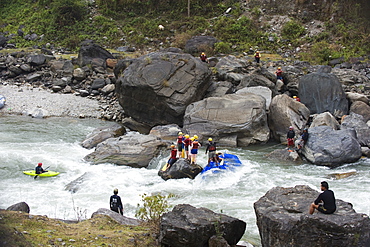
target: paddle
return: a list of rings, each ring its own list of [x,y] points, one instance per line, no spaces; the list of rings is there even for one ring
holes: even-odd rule
[[[38,175],[34,176],[34,180],[35,179],[41,174],[36,174]],[[49,167],[45,168],[46,171],[50,166],[47,166]]]

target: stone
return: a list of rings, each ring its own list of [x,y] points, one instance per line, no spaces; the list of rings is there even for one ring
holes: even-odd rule
[[[332,129],[336,130],[340,129],[340,125],[333,115],[328,112],[323,112],[325,113],[318,114],[313,116],[313,119],[311,124],[310,127],[324,126],[328,126],[332,127]]]
[[[178,125],[174,124],[171,124],[167,125],[161,125],[153,127],[150,131],[149,134],[157,137],[162,139],[163,140],[174,141],[177,139],[178,135],[178,133],[182,131],[181,129]]]
[[[103,208],[99,208],[97,211],[92,214],[91,218],[95,218],[100,216],[101,215],[107,216],[109,217],[118,223],[122,225],[125,225],[136,226],[140,225],[141,221],[137,219],[130,218],[122,215],[116,212],[109,209]]]
[[[254,208],[257,220],[257,225],[260,233],[262,246],[289,247],[324,246],[331,246],[342,247],[355,246],[360,247],[369,246],[370,242],[370,221],[369,216],[355,212],[351,203],[336,199],[337,211],[333,214],[323,214],[317,211],[312,215],[308,214],[309,205],[316,199],[320,193],[305,185],[297,185],[294,187],[285,188],[281,187],[275,187],[270,190],[254,204]]]
[[[100,46],[96,44],[92,41],[91,40],[87,40],[87,41],[82,42],[79,52],[77,60],[78,64],[82,67],[89,64],[97,64],[104,65],[107,58],[108,59],[114,59],[113,55],[108,51]],[[93,59],[99,59],[102,61],[100,62],[96,60],[94,63]]]
[[[352,112],[360,115],[363,116],[365,122],[369,121],[370,119],[370,106],[362,101],[355,101],[350,107],[350,113],[352,113]]]
[[[8,207],[6,210],[13,211],[21,211],[27,213],[31,212],[30,211],[30,209],[27,203],[25,202],[21,202],[17,203]]]
[[[165,180],[171,179],[175,179],[188,178],[193,179],[204,169],[199,165],[195,164],[193,165],[187,160],[183,158],[179,158],[170,168],[165,171],[159,170],[158,175],[162,177],[161,178]]]
[[[229,245],[235,245],[243,235],[246,228],[246,223],[243,221],[223,214],[219,214],[205,208],[196,208],[188,204],[180,204],[175,206],[171,212],[165,213],[161,216],[160,227],[159,241],[162,246],[193,247],[201,247],[208,246],[208,242],[212,236],[216,235],[224,238]]]
[[[116,123],[113,124],[109,126],[106,126],[94,129],[91,133],[87,135],[87,137],[81,142],[81,146],[88,149],[91,149],[95,147],[100,143],[108,139],[108,138],[117,137],[124,135],[126,132],[126,130],[123,125]]]

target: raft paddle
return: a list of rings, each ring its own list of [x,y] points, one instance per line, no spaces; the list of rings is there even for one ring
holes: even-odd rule
[[[41,174],[37,174],[34,178],[35,179]],[[45,170],[49,168],[51,166],[47,166],[49,167],[45,168]]]

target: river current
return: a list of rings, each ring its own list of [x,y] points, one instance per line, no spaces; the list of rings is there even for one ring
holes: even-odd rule
[[[268,160],[263,156],[276,148],[285,148],[280,145],[270,144],[239,149],[221,148],[222,151],[238,155],[243,165],[235,170],[201,176],[197,176],[194,180],[186,179],[164,181],[157,174],[161,166],[165,163],[167,158],[160,157],[147,168],[133,168],[108,164],[92,165],[84,161],[83,157],[93,151],[82,148],[79,144],[93,129],[112,124],[95,119],[83,119],[61,118],[35,119],[23,116],[1,116],[0,121],[0,208],[4,209],[16,203],[24,201],[29,205],[31,214],[47,215],[49,217],[70,220],[90,218],[92,213],[101,208],[109,208],[109,198],[114,188],[118,188],[124,204],[124,215],[134,217],[137,206],[141,201],[141,194],[161,193],[165,194],[172,193],[176,196],[168,201],[172,206],[184,203],[199,207],[206,207],[216,212],[239,218],[247,223],[246,231],[242,239],[260,247],[260,241],[253,204],[270,189],[276,186],[291,187],[298,185],[307,185],[319,191],[320,182],[326,180],[338,199],[352,203],[356,212],[370,214],[370,159],[363,158],[358,162],[331,169],[306,163],[293,163]],[[44,163],[43,168],[50,166],[49,170],[60,171],[60,176],[35,179],[22,173],[23,170],[33,170],[38,162]],[[81,183],[74,194],[66,190],[64,186],[86,173],[85,178]],[[337,180],[330,177],[331,173],[357,172],[352,176]],[[202,146],[197,163],[203,166],[206,164],[206,155]]]

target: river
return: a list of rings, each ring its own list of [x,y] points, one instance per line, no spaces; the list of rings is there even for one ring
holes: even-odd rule
[[[165,194],[172,193],[177,195],[169,200],[172,206],[182,203],[186,203],[198,207],[206,207],[216,212],[239,218],[247,223],[246,231],[242,239],[260,247],[260,241],[253,204],[270,189],[276,186],[291,187],[298,185],[308,185],[318,191],[321,180],[328,181],[337,198],[352,203],[356,212],[370,214],[370,159],[365,159],[333,169],[302,163],[279,162],[265,159],[264,154],[282,146],[273,144],[234,149],[220,149],[226,152],[238,155],[243,164],[237,170],[197,177],[193,180],[185,179],[164,181],[157,175],[158,169],[165,163],[166,158],[159,159],[148,167],[140,169],[108,164],[92,165],[84,161],[83,157],[93,151],[82,148],[79,144],[94,128],[112,124],[96,119],[56,118],[36,119],[24,116],[1,116],[0,121],[0,158],[1,162],[0,185],[0,208],[4,209],[13,204],[24,201],[29,205],[31,214],[46,215],[51,218],[68,219],[81,219],[90,218],[92,213],[101,208],[109,208],[109,198],[114,188],[118,188],[124,204],[124,215],[133,218],[142,194],[160,193]],[[47,178],[35,178],[23,174],[22,171],[33,169],[39,161],[51,170],[61,172],[59,176]],[[74,194],[64,189],[66,185],[85,173],[86,178]],[[351,172],[356,171],[356,175],[338,180],[327,177],[333,173]],[[198,163],[204,166],[206,159],[203,146],[200,151]]]

